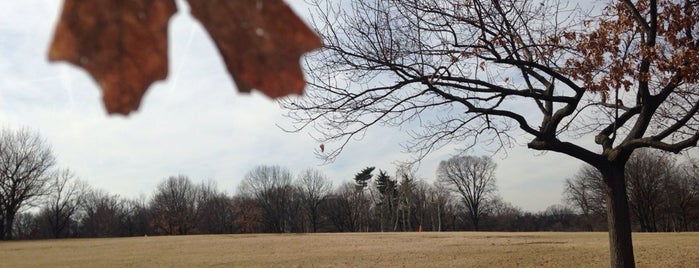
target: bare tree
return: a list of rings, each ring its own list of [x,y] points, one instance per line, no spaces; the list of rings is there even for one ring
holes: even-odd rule
[[[628,162],[626,168],[626,175],[628,182],[629,205],[634,216],[643,232],[654,232],[658,231],[658,221],[660,217],[661,209],[667,201],[664,194],[665,185],[671,181],[671,177],[675,168],[671,160],[667,154],[663,154],[646,149],[636,150]]]
[[[199,192],[199,188],[186,176],[181,175],[177,176],[171,176],[159,184],[151,202],[151,205],[154,221],[159,230],[166,234],[173,235],[179,234],[185,235],[191,232],[196,226]]]
[[[434,182],[434,185],[428,193],[431,206],[431,210],[434,212],[431,216],[431,221],[433,226],[432,230],[440,232],[443,230],[443,223],[447,217],[448,211],[451,206],[451,197],[448,189],[441,183],[438,180]]]
[[[413,211],[410,213],[412,217],[410,226],[414,226],[418,230],[435,230],[434,226],[430,226],[430,220],[434,212],[431,209],[430,198],[430,194],[432,191],[432,185],[427,183],[423,180],[417,179],[412,179],[413,188],[412,186],[412,198],[411,202]]]
[[[453,192],[457,193],[462,200],[475,230],[479,230],[479,222],[485,211],[486,204],[497,189],[495,182],[495,172],[496,164],[489,158],[484,156],[480,157],[468,156],[456,156],[441,162],[440,163],[437,170],[437,179],[444,184],[450,187]]]
[[[24,129],[16,131],[4,128],[0,133],[0,240],[12,239],[12,232],[15,216],[22,208],[46,194],[48,189],[50,178],[50,170],[55,163],[55,158],[49,145],[36,134]]]
[[[604,222],[606,213],[604,182],[602,177],[598,170],[593,167],[585,164],[572,178],[566,179],[563,192],[564,198],[568,204],[578,209],[582,214],[586,227],[587,231],[594,231],[597,225],[596,223],[600,221]]]
[[[516,222],[518,217],[523,213],[521,208],[516,207],[510,203],[503,200],[499,196],[490,201],[492,224],[491,228],[495,231],[519,231],[520,226],[517,226]]]
[[[241,233],[259,233],[265,231],[262,227],[263,217],[263,213],[261,208],[259,205],[257,200],[250,196],[234,196],[232,202],[233,202],[234,222],[233,221],[235,232]]]
[[[310,168],[302,171],[298,176],[296,182],[296,186],[300,189],[302,201],[309,218],[310,224],[313,232],[317,232],[320,218],[320,207],[332,190],[332,183],[320,170]]]
[[[666,210],[668,221],[666,231],[686,231],[690,230],[690,222],[699,222],[699,173],[696,166],[690,163],[683,166],[675,170],[667,183],[664,191],[666,202]]]
[[[398,188],[399,200],[398,210],[400,213],[401,226],[403,231],[413,231],[414,229],[412,222],[416,208],[416,202],[417,197],[416,192],[416,181],[417,179],[414,172],[410,166],[403,165],[399,167],[396,173],[397,179],[400,179],[400,183]],[[399,222],[397,218],[395,222]],[[394,231],[398,228],[394,227]]]
[[[49,193],[45,205],[42,209],[43,220],[48,224],[49,231],[52,237],[57,238],[68,236],[69,224],[75,220],[73,218],[81,206],[84,196],[87,192],[87,185],[83,182],[77,179],[73,173],[67,169],[56,171],[52,177],[49,188]]]
[[[120,229],[124,212],[123,207],[124,203],[120,196],[111,194],[99,189],[92,189],[85,195],[82,203],[81,232],[83,236],[90,237],[115,237],[120,235]]]
[[[45,238],[45,231],[41,222],[38,216],[30,212],[18,213],[15,219],[16,222],[13,226],[13,239],[30,239]]]
[[[365,208],[360,205],[366,203],[366,201],[362,195],[357,194],[356,183],[348,182],[341,185],[328,197],[323,210],[337,231],[344,232],[356,232],[361,230],[362,215],[365,213]]]
[[[239,190],[243,195],[254,197],[263,212],[264,225],[267,232],[290,232],[292,226],[291,217],[296,215],[290,215],[293,209],[298,205],[292,202],[294,191],[292,184],[292,173],[287,169],[276,165],[272,166],[259,166],[248,172],[240,185]]]
[[[121,200],[122,207],[121,228],[120,235],[125,236],[141,236],[150,234],[154,234],[151,226],[152,212],[147,201],[146,197],[143,195],[135,199]]]
[[[197,228],[200,233],[207,233],[220,234],[233,232],[234,215],[233,202],[231,198],[224,193],[219,191],[216,182],[211,180],[202,183],[199,187],[199,194],[197,204],[198,217],[197,222]]]
[[[528,137],[528,148],[566,154],[597,168],[604,177],[610,242],[610,263],[616,267],[633,267],[634,261],[624,167],[633,151],[644,146],[678,153],[696,145],[699,138],[699,94],[696,88],[699,77],[699,49],[698,43],[699,12],[694,1],[610,1],[603,10],[594,10],[585,4],[568,7],[564,1],[503,0],[387,1],[332,2],[316,1],[315,25],[324,42],[324,50],[308,60],[310,87],[304,99],[289,99],[283,104],[299,130],[308,125],[321,133],[316,136],[324,144],[339,142],[326,156],[331,161],[351,139],[375,125],[400,125],[419,120],[420,129],[414,130],[412,142],[405,146],[420,157],[448,143],[458,143],[467,146],[486,143],[496,148],[513,145],[521,137]],[[592,148],[580,137],[593,137],[598,148]]]
[[[565,205],[555,204],[546,208],[546,209],[543,213],[546,221],[545,225],[553,231],[564,231],[569,230],[573,222],[575,215],[573,209]]]

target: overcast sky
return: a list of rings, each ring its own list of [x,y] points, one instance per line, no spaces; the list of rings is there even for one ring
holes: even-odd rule
[[[394,173],[396,161],[407,160],[412,157],[401,152],[401,142],[406,141],[405,130],[380,128],[371,129],[363,139],[352,141],[334,163],[325,165],[313,154],[318,145],[307,133],[289,134],[275,126],[289,124],[278,104],[258,93],[238,94],[214,46],[201,26],[192,19],[184,2],[178,1],[179,12],[171,19],[169,30],[170,69],[168,79],[153,85],[146,95],[139,110],[128,117],[107,115],[101,101],[101,93],[95,82],[83,71],[64,63],[47,63],[47,49],[59,14],[62,1],[24,0],[20,1],[0,1],[0,126],[13,129],[25,127],[39,133],[53,147],[59,167],[71,169],[79,178],[98,188],[127,197],[150,196],[158,183],[168,176],[182,174],[197,182],[209,179],[217,181],[220,188],[233,194],[242,177],[255,166],[275,164],[287,167],[295,174],[308,166],[323,170],[337,185],[351,180],[355,173],[369,165]],[[500,194],[504,199],[528,211],[538,211],[561,201],[563,179],[573,176],[581,163],[567,156],[551,153],[545,155],[526,149],[523,138],[520,146],[492,156],[498,164],[496,172]],[[449,157],[459,145],[455,144],[427,157],[420,165],[419,176],[432,183],[438,162]],[[308,12],[302,0],[287,1],[304,18]],[[469,153],[478,155],[484,153],[476,150]]]

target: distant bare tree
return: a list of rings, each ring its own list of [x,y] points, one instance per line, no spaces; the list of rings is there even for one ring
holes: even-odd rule
[[[521,209],[504,200],[499,196],[490,201],[490,207],[492,223],[491,229],[494,231],[519,231],[519,227],[516,222],[518,217],[523,213]]]
[[[583,165],[573,178],[566,179],[564,189],[564,198],[568,204],[576,208],[581,212],[585,222],[587,231],[594,231],[599,224],[598,223],[605,223],[606,213],[604,182],[600,173],[594,167],[587,165]]]
[[[69,235],[67,232],[70,223],[74,221],[73,217],[79,209],[87,190],[87,185],[83,182],[78,180],[70,170],[65,169],[56,172],[52,177],[49,188],[49,194],[41,214],[48,225],[51,236],[57,238]]]
[[[654,232],[658,231],[658,221],[661,207],[664,206],[666,201],[663,194],[665,186],[671,179],[674,169],[673,160],[666,154],[648,149],[639,149],[634,152],[626,166],[626,174],[628,186],[629,204],[631,211],[643,232]]]
[[[122,200],[122,210],[123,212],[121,220],[121,228],[120,235],[125,236],[141,236],[151,234],[153,233],[151,223],[151,219],[152,215],[151,210],[149,207],[145,196],[140,196],[138,199],[132,199]]]
[[[546,210],[542,213],[546,221],[548,221],[543,224],[553,231],[564,231],[568,230],[573,223],[572,221],[575,219],[575,214],[572,208],[565,205],[555,204],[546,208]]]
[[[156,192],[151,202],[152,211],[155,225],[158,229],[166,234],[174,235],[177,234],[186,235],[195,228],[197,216],[197,201],[199,194],[199,190],[186,175],[170,176],[158,185]]]
[[[233,202],[231,198],[223,192],[220,192],[215,181],[205,181],[199,186],[198,211],[198,215],[197,228],[199,232],[216,234],[231,233],[233,232],[234,215]]]
[[[401,226],[403,231],[413,231],[415,226],[412,223],[414,216],[414,212],[416,209],[416,181],[417,179],[414,170],[409,166],[400,166],[396,172],[397,180],[401,180],[398,187],[399,203],[398,201],[400,214]]]
[[[260,233],[265,231],[262,227],[262,209],[255,198],[250,196],[233,196],[233,209],[234,219],[233,224],[237,233]]]
[[[299,174],[295,184],[300,190],[302,202],[308,215],[312,231],[317,233],[320,217],[320,213],[319,209],[322,203],[332,190],[332,183],[320,170],[310,168],[304,170]]]
[[[115,237],[120,235],[120,231],[122,220],[124,214],[123,207],[124,203],[120,196],[111,194],[99,189],[91,189],[84,197],[82,204],[82,217],[81,222],[82,226],[81,235],[88,237]]]
[[[13,226],[13,239],[30,239],[45,238],[45,233],[44,226],[38,216],[30,212],[18,213],[15,219],[15,223]]]
[[[433,212],[430,217],[430,220],[432,224],[432,230],[440,232],[443,230],[444,223],[446,219],[448,212],[452,206],[451,205],[452,199],[448,189],[441,183],[438,180],[434,182],[434,186],[430,188],[428,194],[428,198],[430,206],[430,210]]]
[[[431,199],[430,195],[431,195],[433,185],[428,183],[421,179],[417,179],[413,173],[411,181],[412,187],[407,187],[404,189],[411,189],[411,198],[409,203],[411,204],[411,210],[409,219],[411,223],[408,225],[413,227],[412,229],[408,229],[409,231],[420,230],[428,231],[435,230],[434,226],[430,224],[432,217],[436,211],[432,211]]]
[[[55,163],[55,158],[49,145],[36,134],[24,129],[16,131],[4,128],[0,133],[0,240],[12,239],[12,234],[14,219],[19,210],[47,193],[50,177],[50,170]]]
[[[259,166],[248,172],[242,182],[239,188],[241,194],[255,198],[263,212],[264,225],[267,231],[272,232],[289,232],[292,224],[290,218],[294,215],[289,215],[292,208],[296,205],[292,202],[294,191],[292,184],[292,173],[287,169],[275,165],[273,166]]]
[[[441,161],[437,169],[437,179],[446,185],[461,198],[467,210],[467,212],[475,230],[479,230],[479,221],[484,214],[483,210],[493,193],[497,191],[495,177],[495,171],[496,165],[489,157],[461,156],[456,156],[444,161]]]
[[[346,232],[356,232],[361,230],[361,226],[362,216],[365,212],[365,208],[361,204],[366,204],[366,201],[362,195],[357,194],[356,184],[352,182],[346,182],[338,187],[327,199],[329,199],[324,204],[323,210],[331,222],[335,227],[335,231]]]
[[[233,204],[234,232],[239,233],[259,233],[265,231],[262,226],[263,220],[262,209],[259,205],[258,201],[253,196],[234,196],[232,199]]]
[[[696,166],[690,163],[675,170],[673,175],[665,186],[666,211],[668,220],[666,231],[686,231],[690,230],[690,222],[696,222],[699,226],[699,171]]]

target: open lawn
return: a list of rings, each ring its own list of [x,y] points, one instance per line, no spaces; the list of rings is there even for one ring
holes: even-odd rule
[[[452,232],[439,233],[425,232],[421,233],[354,233],[332,234],[294,234],[212,235],[147,237],[0,242],[0,267],[86,267],[181,267],[204,266],[238,267],[467,267],[608,267],[607,233],[526,233]],[[699,267],[699,233],[635,233],[633,237],[637,267]]]

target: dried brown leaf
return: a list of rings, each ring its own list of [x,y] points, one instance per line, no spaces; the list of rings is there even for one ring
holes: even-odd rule
[[[169,19],[176,10],[174,0],[66,0],[49,50],[49,61],[66,61],[86,69],[102,88],[104,102],[108,112],[126,114],[138,108],[143,95],[152,82],[166,78],[168,70],[167,47],[167,27]]]
[[[261,91],[269,97],[275,98],[291,94],[302,94],[305,83],[299,61],[300,56],[309,51],[320,47],[321,43],[319,37],[304,24],[282,0],[188,0],[192,13],[204,26],[216,44],[226,64],[228,70],[234,79],[239,91],[248,92],[254,88]]]
[[[176,10],[174,0],[66,0],[49,52],[49,60],[54,61],[66,61],[86,69],[102,88],[104,102],[108,112],[126,114],[137,109],[144,93],[153,82],[166,78],[168,70],[167,47],[167,27],[169,19]],[[299,63],[300,55],[321,46],[320,40],[292,11],[282,0],[188,0],[194,16],[201,21],[218,47],[229,70],[241,92],[248,92],[254,87],[272,98],[302,93],[305,83]]]

